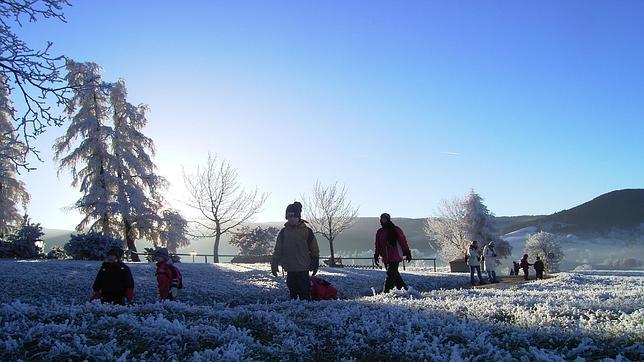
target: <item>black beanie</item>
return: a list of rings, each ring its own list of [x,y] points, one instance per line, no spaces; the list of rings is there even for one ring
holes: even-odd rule
[[[295,217],[296,216],[301,219],[302,205],[302,204],[296,201],[292,204],[289,204],[286,209],[285,216],[287,219],[289,213],[295,213]]]
[[[123,251],[122,249],[117,247],[113,247],[107,252],[107,256],[111,256],[110,255],[117,257],[117,259],[121,259],[123,255]]]

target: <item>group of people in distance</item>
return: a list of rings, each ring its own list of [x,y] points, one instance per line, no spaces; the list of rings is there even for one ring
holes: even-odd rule
[[[495,249],[495,245],[493,241],[489,242],[480,252],[477,240],[473,240],[466,255],[467,263],[470,268],[470,284],[475,285],[474,273],[477,272],[478,284],[485,284],[481,275],[481,263],[483,262],[484,269],[487,273],[489,283],[498,283],[498,281],[495,270],[496,264],[496,259],[497,255]]]
[[[280,264],[287,275],[287,284],[291,299],[311,300],[311,291],[309,273],[316,274],[319,267],[319,246],[312,230],[302,218],[302,205],[298,201],[287,206],[285,216],[287,221],[278,234],[271,262],[271,271],[274,276],[278,275]],[[380,218],[381,228],[376,232],[374,260],[377,266],[381,260],[387,272],[383,291],[388,293],[394,286],[399,289],[407,287],[398,270],[403,255],[409,263],[412,259],[411,253],[404,232],[392,222],[389,214],[383,213]]]
[[[131,272],[128,266],[122,261],[123,253],[122,249],[115,247],[108,251],[107,255],[96,277],[92,287],[94,292],[89,301],[100,300],[104,303],[120,304],[121,305],[133,303],[134,297],[134,280]],[[172,261],[166,248],[160,248],[155,251],[157,284],[160,300],[176,300],[177,291],[182,287],[181,276],[179,269],[171,263]]]
[[[495,245],[493,241],[487,244],[482,251],[479,251],[478,241],[474,240],[469,247],[466,258],[470,269],[470,283],[475,286],[474,274],[477,273],[478,279],[478,284],[485,284],[481,275],[481,263],[483,263],[484,269],[487,273],[488,278],[488,283],[499,283],[496,275],[495,268],[497,263],[496,259],[497,255],[495,249]],[[545,268],[544,263],[538,255],[533,265],[528,262],[528,254],[524,254],[523,258],[521,259],[520,263],[513,262],[514,267],[511,271],[510,275],[518,275],[519,269],[522,269],[524,274],[524,280],[528,280],[528,270],[530,266],[534,267],[536,274],[536,279],[543,279],[543,275]]]
[[[532,266],[534,267],[536,275],[536,279],[543,279],[543,274],[545,269],[545,265],[539,256],[537,256],[535,262],[532,264],[528,262],[528,254],[524,254],[522,258],[519,263],[513,262],[514,266],[514,274],[518,275],[519,268],[523,270],[524,276],[524,280],[529,280],[529,267]]]

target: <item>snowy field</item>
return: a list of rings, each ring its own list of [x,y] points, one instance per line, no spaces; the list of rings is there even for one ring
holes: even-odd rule
[[[459,289],[469,281],[469,276],[430,273],[424,270],[409,270],[402,275],[414,291],[372,296],[371,287],[381,291],[384,272],[380,270],[326,269],[320,274],[339,288],[341,300],[318,302],[289,302],[284,278],[272,278],[266,266],[181,264],[185,287],[180,293],[181,302],[156,303],[154,264],[131,264],[136,284],[136,303],[131,306],[115,306],[84,302],[91,292],[90,288],[100,263],[77,261],[49,261],[27,262],[1,260],[0,267],[2,290],[0,297],[0,360],[209,360],[333,360],[348,359],[371,360],[541,360],[644,360],[644,272],[604,272],[561,273],[555,278],[504,289]]]

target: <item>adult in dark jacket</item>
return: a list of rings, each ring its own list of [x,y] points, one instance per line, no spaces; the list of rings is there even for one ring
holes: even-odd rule
[[[528,254],[524,254],[523,258],[520,260],[520,264],[519,264],[524,273],[524,279],[527,280],[529,279],[528,275],[529,275],[528,269],[530,268],[528,267],[533,265],[529,263],[528,262]]]
[[[95,279],[93,286],[94,295],[91,298],[91,300],[99,299],[104,303],[110,303],[124,305],[126,300],[129,304],[133,301],[134,281],[129,267],[120,260],[124,252],[119,248],[112,248],[108,253],[104,262]]]
[[[387,213],[383,213],[380,217],[381,228],[376,232],[375,239],[375,247],[374,262],[378,265],[380,258],[384,264],[387,274],[383,291],[385,293],[389,292],[394,286],[399,289],[407,288],[398,270],[399,264],[402,260],[401,254],[406,257],[407,263],[412,260],[411,252],[408,245],[406,238],[402,230],[391,221],[391,216]]]
[[[301,218],[302,206],[300,202],[295,202],[287,206],[285,216],[287,221],[279,233],[277,237],[271,264],[271,271],[274,276],[277,276],[279,264],[287,273],[287,283],[291,299],[310,300],[311,298],[310,290],[309,271],[312,271],[312,275],[316,275],[319,265],[319,247],[317,241],[311,228],[307,226],[307,222]]]
[[[536,273],[536,279],[543,279],[543,274],[545,267],[543,262],[538,255],[534,264],[534,268]]]

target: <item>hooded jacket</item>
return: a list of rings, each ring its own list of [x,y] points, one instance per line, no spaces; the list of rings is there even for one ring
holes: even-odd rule
[[[279,233],[277,237],[272,259],[272,263],[281,265],[286,272],[309,271],[312,264],[312,259],[319,259],[319,247],[317,241],[311,228],[307,226],[305,221],[301,220],[300,223],[294,226],[286,223]]]
[[[467,255],[468,255],[467,264],[470,266],[480,266],[480,264],[481,254],[477,246],[471,245],[470,246]]]
[[[398,226],[394,226],[397,234],[397,242],[392,246],[388,241],[387,229],[381,227],[376,233],[375,238],[375,254],[382,258],[383,263],[401,262],[402,258],[398,249],[398,245],[402,250],[402,254],[406,256],[410,254],[410,250],[405,236],[402,230]]]
[[[490,245],[486,245],[483,250],[484,262],[484,267],[485,271],[495,271],[496,261],[496,253],[493,247],[488,246]]]

